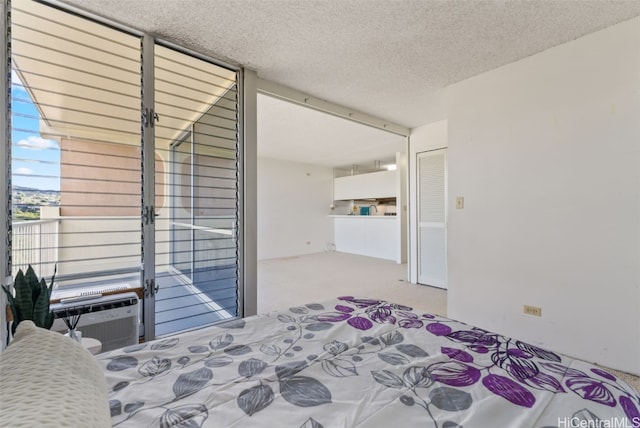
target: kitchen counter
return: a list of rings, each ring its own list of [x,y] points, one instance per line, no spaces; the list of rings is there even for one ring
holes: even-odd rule
[[[399,246],[399,222],[397,216],[371,215],[330,215],[334,223],[334,240],[336,251],[375,257],[399,262],[398,250]]]
[[[396,216],[374,215],[329,215],[330,218],[343,218],[364,219],[395,219],[398,217]]]

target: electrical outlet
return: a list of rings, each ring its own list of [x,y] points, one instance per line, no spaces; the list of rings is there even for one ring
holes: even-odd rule
[[[524,305],[523,311],[524,313],[525,314],[540,317],[542,316],[542,311],[540,307],[537,307],[528,305]]]
[[[459,196],[457,197],[456,198],[456,209],[463,209],[464,207],[464,197],[460,196]]]

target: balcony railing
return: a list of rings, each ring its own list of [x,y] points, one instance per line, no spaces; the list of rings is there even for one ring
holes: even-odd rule
[[[12,223],[12,273],[14,277],[19,268],[25,271],[30,263],[39,277],[50,278],[57,264],[57,275],[59,286],[84,284],[89,280],[104,280],[106,276],[110,277],[138,272],[140,264],[140,234],[138,217],[71,217],[67,216],[30,221],[17,221]],[[161,217],[156,220],[156,267],[161,272],[175,270],[185,273],[193,273],[204,268],[234,264],[236,259],[235,222],[233,217],[198,218],[199,225],[175,222]]]
[[[163,336],[213,323],[234,316],[236,312],[237,292],[236,222],[234,217],[197,218],[199,224],[173,222],[160,216],[156,221],[156,267],[155,278],[158,289],[155,305],[156,335]],[[56,285],[62,288],[84,287],[93,291],[123,285],[138,286],[140,279],[140,219],[136,217],[68,217],[14,222],[12,226],[13,237],[12,241],[13,275],[30,264],[34,267],[37,275],[48,282],[57,263]]]
[[[44,220],[12,222],[12,274],[14,278],[20,268],[25,272],[29,264],[31,264],[39,277],[49,278],[54,273],[55,265],[58,260],[58,250],[59,228],[60,220],[56,219]]]

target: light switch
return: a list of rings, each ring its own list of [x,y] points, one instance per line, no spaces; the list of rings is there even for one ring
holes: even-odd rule
[[[457,197],[456,198],[456,209],[463,209],[464,207],[464,197],[460,196],[459,196]]]

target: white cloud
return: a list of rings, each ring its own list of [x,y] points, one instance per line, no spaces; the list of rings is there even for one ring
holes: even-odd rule
[[[17,144],[17,146],[25,149],[34,150],[44,150],[49,149],[58,148],[58,144],[54,140],[44,139],[40,137],[35,136],[31,136],[26,139],[20,140]]]
[[[14,96],[23,97],[29,97],[29,96],[17,72],[13,68],[11,71],[11,85],[12,83],[11,89]]]
[[[18,168],[17,170],[13,171],[13,173],[21,175],[32,175],[34,171],[28,168]]]
[[[23,85],[19,77],[17,72],[12,67],[11,74],[11,83],[16,85],[23,86]]]

